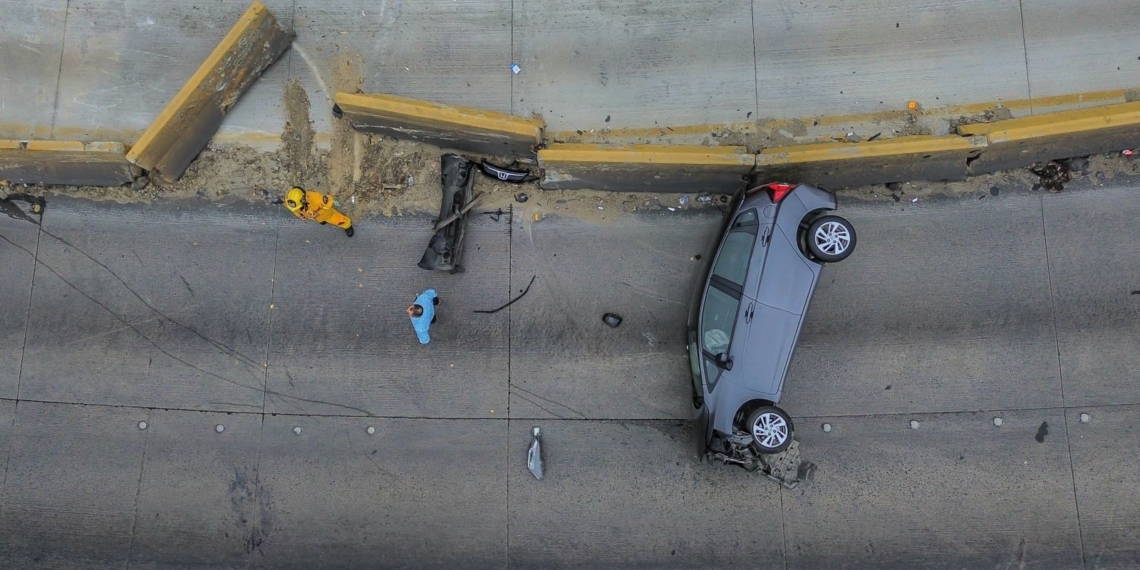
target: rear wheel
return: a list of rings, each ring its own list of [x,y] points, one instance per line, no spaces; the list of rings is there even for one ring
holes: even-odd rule
[[[850,222],[840,216],[827,215],[816,219],[809,227],[806,235],[808,248],[812,256],[824,262],[832,263],[844,260],[851,254],[856,244],[856,233]]]
[[[791,420],[784,411],[774,406],[760,406],[749,414],[745,427],[752,436],[754,446],[759,453],[770,454],[781,452],[789,446],[792,440],[793,428]]]

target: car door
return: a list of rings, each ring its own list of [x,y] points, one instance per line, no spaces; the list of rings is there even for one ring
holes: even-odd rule
[[[754,301],[744,294],[745,287],[750,281],[750,268],[754,267],[757,247],[764,247],[762,236],[772,228],[770,224],[762,223],[755,208],[743,210],[730,225],[722,241],[708,280],[703,298],[699,331],[702,361],[707,390],[711,393],[727,367],[717,362],[722,357],[731,362],[733,345],[742,346],[748,333],[747,327],[740,324],[750,320],[750,310],[754,310]]]

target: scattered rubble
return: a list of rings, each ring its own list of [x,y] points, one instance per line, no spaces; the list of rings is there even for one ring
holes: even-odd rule
[[[1057,193],[1063,191],[1065,183],[1071,182],[1071,171],[1067,161],[1050,161],[1043,165],[1035,163],[1029,167],[1030,172],[1038,176],[1041,180],[1035,188],[1044,188],[1050,192]]]

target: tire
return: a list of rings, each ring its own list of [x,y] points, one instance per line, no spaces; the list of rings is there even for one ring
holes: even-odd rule
[[[850,222],[840,216],[828,215],[817,219],[810,225],[806,234],[807,246],[811,255],[822,262],[833,263],[846,259],[853,251],[856,245],[857,237],[854,229]]]
[[[778,453],[786,449],[792,442],[794,430],[791,420],[784,411],[774,406],[761,406],[751,412],[744,427],[752,435],[754,447],[759,454],[771,454]]]

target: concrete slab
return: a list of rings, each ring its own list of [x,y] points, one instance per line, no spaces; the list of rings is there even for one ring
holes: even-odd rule
[[[760,117],[799,117],[854,114],[906,109],[910,99],[928,107],[1029,98],[1021,26],[1021,12],[1018,0],[934,0],[918,6],[891,0],[876,0],[828,7],[815,3],[757,2],[753,4],[757,95]]]
[[[37,243],[38,226],[26,220],[5,216],[0,218],[0,263],[5,269],[5,278],[0,280],[0,304],[9,309],[0,312],[0,398],[16,398],[26,335],[29,304]],[[30,210],[24,202],[15,204],[5,203],[4,208],[21,207],[25,212]]]
[[[541,114],[550,131],[564,131],[634,127],[672,126],[743,121],[756,110],[756,71],[753,59],[751,2],[743,0],[698,2],[677,0],[631,5],[604,0],[573,0],[560,3],[557,10],[538,0],[519,1],[514,4],[513,59],[523,70],[514,78],[511,113],[520,115]]]
[[[826,267],[812,302],[784,388],[782,402],[793,415],[834,415],[950,411],[1060,406],[1062,402],[1039,195],[1025,192],[979,201],[971,197],[940,200],[925,198],[914,204],[905,192],[896,208],[842,201],[837,213],[852,220],[858,236],[857,248],[850,259]]]
[[[507,479],[504,472],[507,422],[500,420],[461,420],[306,418],[266,416],[261,456],[261,501],[265,538],[253,557],[253,567],[292,569],[374,567],[381,560],[384,566],[427,568],[503,568],[506,564]],[[377,428],[373,436],[366,432],[368,425]]]
[[[1023,29],[1031,95],[1035,99],[1072,93],[1118,89],[1133,89],[1140,86],[1140,61],[1134,48],[1130,43],[1140,22],[1140,7],[1134,4],[1092,3],[1077,11],[1062,0],[1045,0],[1023,4]]]
[[[528,119],[478,108],[449,106],[423,100],[384,94],[357,94],[338,91],[334,97],[336,102],[334,113],[342,114],[341,119],[358,131],[404,139],[411,139],[440,147],[493,156],[510,156],[533,159],[542,140],[543,122],[538,119]]]
[[[223,38],[133,145],[127,154],[127,161],[150,172],[151,177],[172,183],[180,178],[190,164],[207,146],[221,126],[225,115],[252,84],[289,48],[294,36],[291,30],[285,29],[262,2],[254,1],[237,20]]]
[[[985,140],[985,147],[969,164],[970,174],[979,174],[1030,167],[1035,162],[1116,152],[1131,147],[1140,136],[1140,101],[1052,113],[1040,113],[1034,116],[959,127],[958,132],[963,135],[974,135]]]
[[[125,159],[125,144],[117,142],[84,143],[77,141],[30,141],[0,140],[0,178],[10,183],[56,185],[106,186],[115,187],[131,183],[140,172]]]
[[[1140,405],[1067,409],[1066,418],[1071,439],[1072,458],[1077,500],[1080,510],[1082,535],[1088,567],[1110,569],[1134,568],[1140,564],[1140,503],[1122,498],[1140,496],[1140,486],[1135,475],[1140,469]],[[1087,424],[1080,421],[1081,413],[1089,413],[1090,420]]]
[[[695,255],[707,255],[722,224],[716,211],[619,216],[620,222],[587,222],[551,215],[535,225],[526,210],[516,217],[512,241],[511,293],[516,296],[535,275],[535,282],[527,296],[510,307],[511,329],[511,418],[688,418],[691,410],[684,323],[702,262],[690,259]],[[619,328],[609,328],[601,319],[609,311],[624,318]],[[552,209],[551,199],[537,195],[530,203]]]
[[[589,422],[544,420],[541,424],[547,461],[544,479],[538,482],[525,467],[526,451],[530,441],[528,422],[511,421],[508,465],[510,492],[510,568],[724,568],[743,564],[750,568],[783,568],[783,539],[779,487],[758,475],[749,475],[741,469],[695,461],[688,422],[663,421]]]
[[[1069,192],[1043,197],[1054,301],[1056,305],[1061,369],[1067,404],[1071,406],[1140,403],[1140,388],[1135,381],[1135,371],[1140,364],[1140,358],[1135,349],[1140,340],[1140,296],[1131,293],[1140,289],[1140,272],[1135,261],[1140,258],[1140,231],[1134,223],[1140,209],[1132,188],[1111,188],[1098,191],[1094,200],[1088,192]]]
[[[332,132],[332,92],[339,90],[384,93],[429,100],[442,104],[471,106],[506,113],[511,112],[511,4],[510,0],[434,0],[364,4],[351,0],[297,0],[295,54],[290,64],[291,76],[301,78],[313,104],[314,128],[319,132]]]
[[[257,465],[261,431],[261,419],[259,415],[154,410],[150,416],[149,437],[139,490],[135,538],[130,551],[129,568],[151,570],[193,568],[242,568],[263,538],[262,518],[258,506],[261,491],[258,479]],[[221,433],[215,431],[218,424],[225,428]]]
[[[430,417],[505,417],[507,406],[507,313],[475,315],[472,310],[495,308],[507,302],[510,248],[507,221],[495,222],[482,215],[468,222],[464,255],[465,273],[455,275],[424,271],[416,266],[430,237],[434,218],[416,216],[397,219],[378,218],[355,221],[355,236],[347,239],[341,231],[299,221],[284,223],[281,228],[274,302],[268,385],[276,394],[268,397],[265,410],[280,413]],[[429,345],[420,345],[405,311],[421,291],[434,287],[441,298]]]
[[[756,156],[747,152],[746,147],[732,146],[711,147],[694,145],[625,145],[563,144],[556,143],[538,151],[539,164],[543,172],[541,187],[545,190],[567,190],[588,189],[629,192],[687,193],[706,192],[731,195],[744,188],[746,176],[756,167]]]
[[[189,204],[115,206],[58,200],[45,218],[24,365],[21,398],[40,400],[236,411],[261,408],[276,228],[266,223],[265,207],[202,208]]]
[[[70,3],[67,20],[66,43],[59,69],[59,108],[53,137],[87,141],[98,140],[134,141],[170,102],[250,5],[250,0],[223,0],[205,5],[190,3],[157,3],[146,0],[111,2],[100,0],[77,0]],[[277,65],[270,68],[227,117],[221,132],[271,133],[278,137],[286,121],[280,109],[289,66]],[[287,26],[291,23],[292,0],[264,0],[264,4]]]
[[[138,429],[138,422],[149,420],[147,410],[20,402],[11,436],[11,451],[7,467],[3,513],[0,517],[0,567],[13,568],[46,567],[64,569],[123,568],[126,562],[134,520],[140,473],[145,451],[147,431]]]
[[[0,59],[0,132],[0,138],[50,138],[55,111],[60,59],[64,46],[64,31],[67,12],[68,0],[47,0],[29,3],[18,0],[1,0],[0,5],[4,18],[0,19],[0,52],[6,55]]]
[[[989,412],[914,416],[815,418],[810,426],[801,421],[796,429],[804,458],[818,465],[814,480],[782,495],[789,569],[833,567],[883,568],[918,567],[934,569],[1000,567],[1071,568],[1082,567],[1081,546],[1063,415],[1059,409],[1000,413],[1004,425],[996,427]],[[824,420],[834,426],[828,434],[817,427]],[[1039,444],[1035,439],[1045,421],[1047,433]],[[909,429],[911,418],[920,422],[918,430]]]

